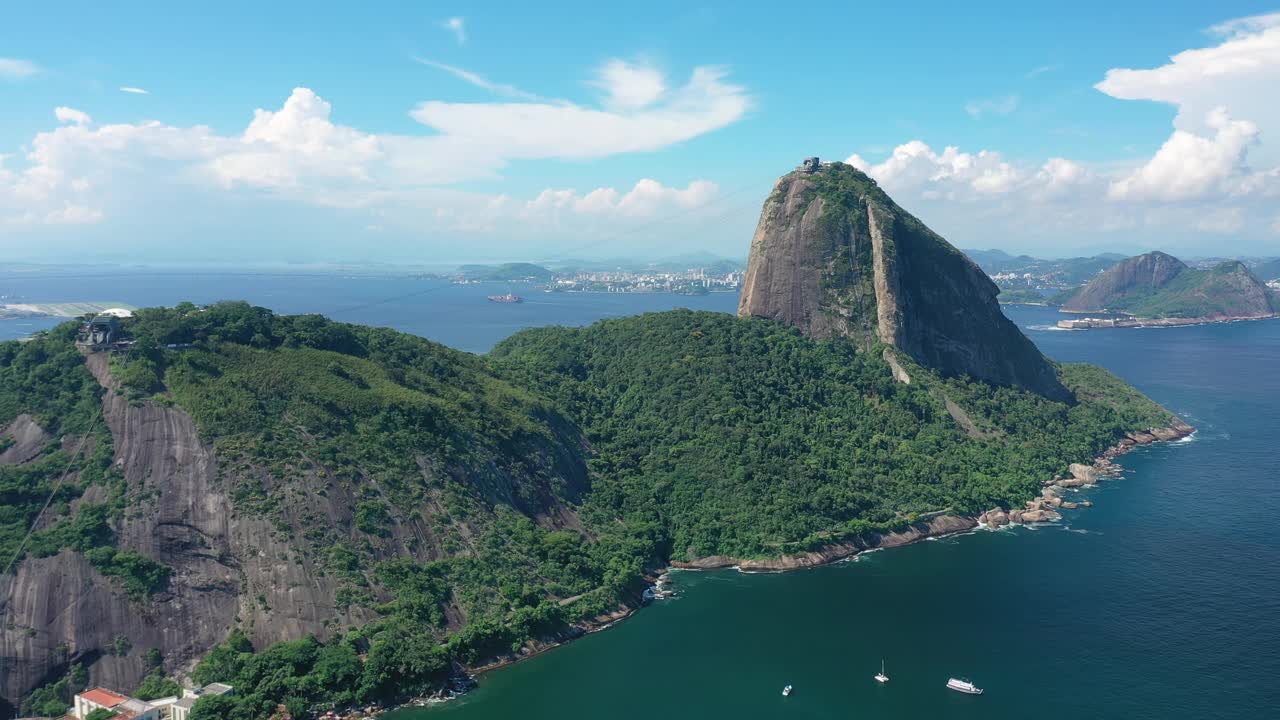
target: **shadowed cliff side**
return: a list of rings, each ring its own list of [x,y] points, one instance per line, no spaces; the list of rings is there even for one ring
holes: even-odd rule
[[[812,164],[781,177],[765,204],[753,240],[738,315],[778,319],[798,327],[807,335],[818,338],[844,335],[868,350],[878,341],[897,348],[922,364],[949,376],[968,375],[991,384],[1022,387],[1054,400],[1070,401],[1072,397],[1060,381],[1055,368],[998,308],[998,288],[975,263],[895,203],[866,175],[844,163]]]

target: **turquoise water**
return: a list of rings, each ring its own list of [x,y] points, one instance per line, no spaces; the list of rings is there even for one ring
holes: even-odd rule
[[[1097,502],[1050,527],[975,533],[867,555],[854,562],[787,574],[677,573],[680,597],[647,608],[625,623],[525,662],[484,675],[477,690],[457,702],[395,713],[391,720],[542,718],[1259,718],[1280,716],[1280,367],[1280,321],[1165,329],[1071,332],[1043,330],[1059,317],[1048,309],[1015,307],[1006,311],[1052,358],[1093,362],[1109,368],[1199,427],[1192,441],[1147,448],[1124,457],[1125,478],[1079,494]],[[515,287],[530,300],[522,305],[496,305],[483,298],[508,286],[459,286],[394,278],[248,274],[19,277],[0,273],[0,293],[19,292],[31,301],[116,300],[137,305],[242,298],[285,312],[324,312],[346,321],[386,325],[479,353],[520,327],[548,324],[579,325],[606,317],[679,307],[732,311],[736,296],[543,295]],[[961,696],[942,687],[950,675],[968,676],[987,691],[980,697]],[[0,339],[28,334],[16,321],[0,321]],[[892,681],[884,687],[871,680],[883,657]],[[789,682],[797,689],[785,700],[779,690]]]
[[[1060,525],[966,535],[870,554],[855,562],[786,574],[676,573],[680,596],[643,610],[625,623],[530,660],[482,676],[478,689],[462,699],[431,708],[400,711],[391,720],[498,718],[1255,718],[1280,716],[1280,488],[1276,473],[1280,422],[1280,321],[1173,329],[1081,332],[1027,331],[1047,353],[1061,360],[1099,362],[1198,425],[1193,440],[1140,450],[1123,458],[1126,478],[1078,494],[1096,501],[1094,508],[1068,512]],[[1007,313],[1024,327],[1050,325],[1057,314],[1037,308],[1012,308]],[[987,692],[977,698],[944,689],[951,675],[969,676]],[[891,683],[873,682],[883,657]],[[787,682],[796,686],[790,699],[779,694]]]

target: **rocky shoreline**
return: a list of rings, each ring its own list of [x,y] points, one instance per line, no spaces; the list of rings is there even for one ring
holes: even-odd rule
[[[1114,458],[1127,453],[1138,447],[1158,442],[1175,441],[1195,433],[1195,428],[1177,418],[1170,426],[1133,432],[1100,455],[1092,464],[1074,463],[1070,465],[1066,476],[1057,476],[1042,483],[1043,487],[1040,495],[1026,503],[1025,509],[1010,509],[994,508],[977,516],[978,523],[987,527],[999,527],[1009,524],[1020,524],[1058,520],[1062,517],[1059,510],[1093,506],[1091,501],[1076,502],[1062,499],[1061,490],[1093,486],[1105,480],[1119,478],[1123,469],[1114,463]]]
[[[553,637],[536,640],[522,648],[520,652],[489,659],[478,665],[465,667],[466,672],[472,676],[478,675],[537,656],[586,635],[604,630],[628,618],[643,606],[643,602],[628,602],[611,612],[571,625]]]
[[[873,533],[842,542],[831,544],[810,552],[765,559],[743,559],[726,556],[711,556],[689,561],[672,561],[671,567],[681,569],[705,570],[728,568],[735,568],[743,572],[777,572],[816,567],[843,560],[869,550],[892,548],[910,544],[931,537],[938,537],[971,530],[979,525],[976,518],[955,515],[939,514],[932,518],[915,523],[900,531],[881,534]]]
[[[847,559],[867,551],[901,546],[924,540],[968,531],[978,527],[999,527],[1010,524],[1028,524],[1061,519],[1060,509],[1073,509],[1093,506],[1091,501],[1074,502],[1062,499],[1061,490],[1095,485],[1106,479],[1119,477],[1121,469],[1113,459],[1144,445],[1181,439],[1195,433],[1195,428],[1176,418],[1169,426],[1132,432],[1097,457],[1092,464],[1074,463],[1069,466],[1067,476],[1057,476],[1042,483],[1042,492],[1022,509],[993,508],[975,517],[943,514],[916,523],[901,531],[882,534],[876,533],[829,545],[811,552],[766,559],[743,559],[726,556],[711,556],[690,561],[672,561],[673,568],[701,570],[735,568],[743,572],[777,572],[816,567]]]
[[[1106,479],[1119,477],[1122,471],[1113,459],[1142,446],[1181,439],[1195,433],[1195,428],[1176,418],[1169,426],[1133,432],[1097,457],[1092,464],[1076,463],[1069,465],[1067,476],[1057,476],[1045,481],[1040,495],[1026,503],[1025,509],[994,508],[974,517],[940,513],[915,523],[900,531],[870,534],[805,553],[765,559],[743,559],[726,556],[711,556],[690,561],[671,561],[671,568],[694,570],[735,568],[742,572],[780,572],[817,567],[848,559],[868,551],[903,546],[931,538],[937,538],[969,531],[982,527],[996,528],[1012,524],[1030,524],[1061,519],[1060,510],[1093,506],[1091,501],[1074,502],[1062,499],[1060,490],[1093,486]],[[587,634],[602,631],[632,616],[645,603],[637,601],[624,604],[614,611],[571,626],[557,636],[532,643],[519,652],[493,659],[482,664],[463,668],[468,678],[531,658],[568,643]],[[405,705],[420,706],[448,700],[455,695],[415,698]]]

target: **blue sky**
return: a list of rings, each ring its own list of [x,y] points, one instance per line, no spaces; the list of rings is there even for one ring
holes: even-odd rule
[[[1187,255],[1280,253],[1280,90],[1280,7],[1258,3],[1078,3],[1042,9],[1039,4],[729,3],[650,3],[614,8],[601,3],[221,3],[196,9],[160,10],[156,3],[73,3],[8,8],[0,42],[0,253],[19,259],[101,258],[139,262],[424,262],[670,254],[697,249],[744,257],[760,206],[774,180],[808,154],[854,162],[878,179],[896,199],[956,244],[1053,255],[1160,248]]]

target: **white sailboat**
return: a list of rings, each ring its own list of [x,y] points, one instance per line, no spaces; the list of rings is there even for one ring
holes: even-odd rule
[[[885,674],[884,661],[882,658],[882,667],[880,672],[874,676],[875,680],[881,683],[886,683],[889,681],[889,677]]]

